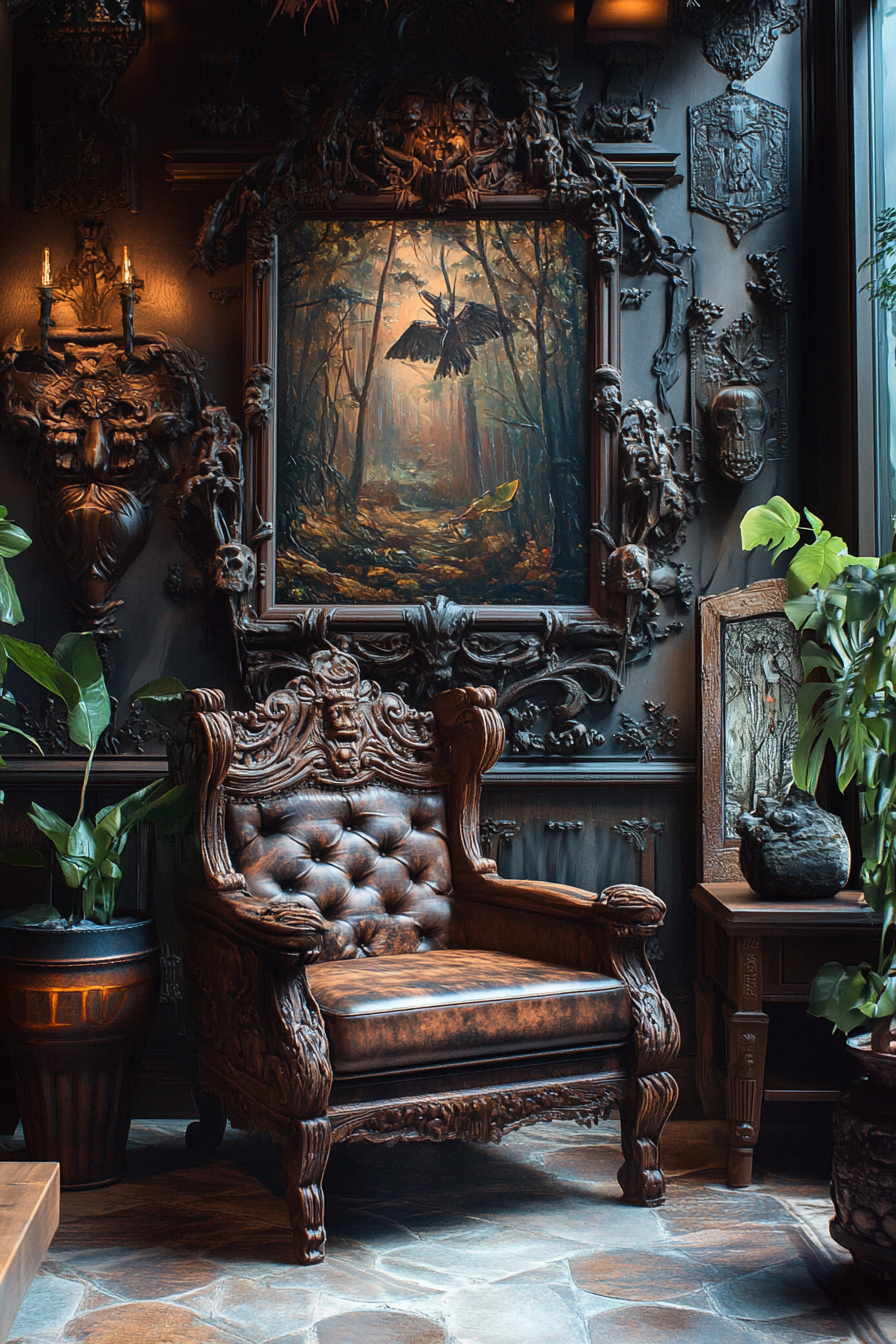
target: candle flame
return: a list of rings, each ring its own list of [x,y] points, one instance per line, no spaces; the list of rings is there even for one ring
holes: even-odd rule
[[[50,248],[46,245],[43,249],[43,255],[41,277],[41,284],[44,288],[52,286],[52,278],[50,258]]]
[[[126,244],[123,249],[122,279],[125,284],[130,284],[133,279],[133,273],[129,250]]]

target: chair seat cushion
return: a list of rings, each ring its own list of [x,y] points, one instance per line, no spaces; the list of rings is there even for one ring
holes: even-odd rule
[[[592,972],[573,970],[492,952],[472,950],[435,950],[428,952],[312,964],[308,969],[308,983],[324,1015],[334,1073],[338,1075],[389,1071],[420,1065],[625,1040],[630,1026],[629,990],[618,980]]]

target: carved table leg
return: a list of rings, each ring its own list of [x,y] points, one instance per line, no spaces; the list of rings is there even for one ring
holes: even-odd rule
[[[753,1156],[759,1133],[763,1091],[768,1019],[767,1014],[759,1012],[729,1012],[727,1024],[729,1152],[726,1183],[733,1188],[741,1188],[751,1184]]]
[[[216,1094],[194,1087],[191,1092],[199,1114],[199,1119],[188,1126],[185,1135],[186,1146],[193,1151],[210,1154],[216,1151],[222,1140],[226,1127],[227,1121],[220,1101]]]
[[[763,968],[763,945],[760,937],[734,937],[729,942],[728,990],[732,1004],[726,1007],[727,1039],[727,1111],[729,1135],[728,1185],[736,1189],[751,1183],[753,1154],[758,1139],[763,1094],[768,1017],[762,1010]]]
[[[283,1142],[282,1155],[286,1194],[293,1230],[294,1256],[299,1264],[313,1264],[323,1260],[325,1243],[323,1180],[332,1141],[331,1127],[327,1117],[295,1122],[292,1139]]]
[[[659,1073],[629,1080],[624,1098],[620,1103],[621,1139],[624,1162],[617,1175],[626,1203],[644,1206],[661,1205],[665,1199],[665,1182],[660,1163],[660,1135],[678,1097],[678,1086],[671,1074]]]

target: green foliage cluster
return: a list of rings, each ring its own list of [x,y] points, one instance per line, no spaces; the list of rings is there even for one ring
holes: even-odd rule
[[[869,297],[890,310],[896,308],[896,208],[890,207],[881,213],[875,223],[875,251],[859,267],[860,271],[870,271],[870,277],[862,289],[869,292]]]
[[[843,539],[832,535],[808,509],[804,510],[807,527],[787,500],[775,495],[767,504],[748,510],[740,526],[745,550],[765,545],[775,559],[797,545],[787,572],[789,599],[784,610],[800,633],[800,653],[806,679],[798,698],[800,737],[792,762],[795,785],[814,794],[828,749],[835,753],[837,785],[842,792],[853,783],[858,793],[861,814],[862,884],[867,904],[883,918],[878,967],[825,964],[813,982],[809,1012],[828,1019],[845,1032],[869,1023],[884,1024],[896,1011],[896,553],[878,557],[852,557]]]
[[[179,832],[190,816],[192,805],[188,788],[163,777],[96,815],[93,822],[84,815],[85,798],[95,754],[111,717],[111,704],[92,632],[64,634],[51,654],[40,647],[0,631],[0,685],[11,662],[65,704],[70,739],[87,751],[77,816],[71,824],[49,809],[33,802],[28,817],[52,842],[65,882],[74,892],[72,923],[82,918],[106,925],[112,920],[122,877],[121,856],[130,831],[140,822],[152,822],[159,836],[169,837]],[[0,621],[7,625],[19,624],[23,618],[20,601],[4,561],[32,544],[26,533],[5,519],[7,510],[0,508]],[[131,700],[141,700],[148,712],[170,727],[178,718],[185,686],[173,677],[152,681],[132,695]],[[47,867],[45,856],[36,849],[0,850],[0,862],[29,867]],[[41,905],[21,913],[15,922],[28,924],[63,918],[53,906]],[[28,738],[40,751],[39,744],[11,724],[0,724],[0,739],[12,731]]]

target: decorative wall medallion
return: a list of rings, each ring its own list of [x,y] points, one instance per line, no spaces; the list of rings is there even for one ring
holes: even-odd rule
[[[76,253],[59,275],[54,288],[53,298],[57,302],[68,302],[74,310],[79,331],[99,332],[110,330],[110,324],[106,321],[110,301],[119,294],[120,268],[112,259],[110,238],[107,227],[102,220],[93,219],[80,221],[76,226]]]
[[[771,56],[778,37],[796,31],[802,19],[803,5],[800,0],[740,0],[735,5],[728,0],[702,0],[698,6],[687,0],[685,15],[689,27],[702,35],[705,59],[715,68],[732,80],[743,81],[757,72]]]
[[[7,347],[0,357],[0,409],[4,426],[27,445],[26,471],[37,479],[43,531],[48,545],[67,569],[79,624],[106,640],[119,635],[114,619],[122,601],[112,598],[113,589],[146,543],[152,519],[155,485],[168,473],[171,447],[193,428],[201,399],[198,382],[199,358],[186,348],[144,343],[129,356],[118,346],[110,343],[96,346],[66,344],[61,352]]]
[[[639,762],[652,761],[658,752],[670,752],[680,734],[680,720],[675,716],[665,715],[665,703],[656,703],[645,700],[646,718],[639,721],[627,714],[622,714],[620,720],[622,727],[614,736],[614,740],[627,749],[641,752]]]
[[[788,140],[789,112],[784,108],[737,88],[689,110],[690,140],[690,207],[726,224],[735,246],[745,233],[788,207]]]

